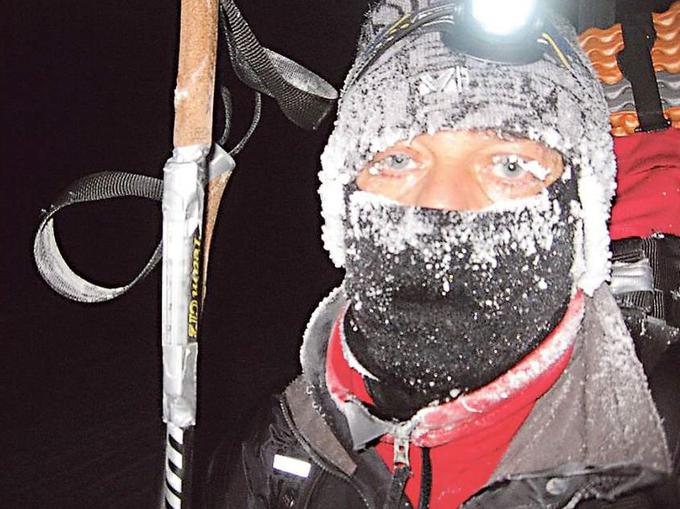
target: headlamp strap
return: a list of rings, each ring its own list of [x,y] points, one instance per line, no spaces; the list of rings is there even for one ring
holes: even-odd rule
[[[406,14],[400,18],[396,22],[380,31],[371,42],[357,58],[357,64],[346,80],[345,89],[347,89],[360,78],[370,65],[378,59],[386,50],[397,42],[416,30],[425,30],[436,31],[444,24],[452,25],[454,21],[454,8],[452,4],[445,2]]]
[[[639,126],[636,130],[645,132],[662,130],[670,127],[670,121],[665,118],[652,58],[651,51],[656,39],[656,33],[651,12],[636,13],[623,19],[621,24],[624,43],[624,48],[617,56],[617,62],[623,74],[631,83],[633,95],[639,121]]]
[[[576,58],[574,51],[566,40],[550,22],[546,22],[546,26],[545,30],[542,34],[542,40],[550,46],[554,55],[559,59],[566,69],[573,69],[572,59]]]

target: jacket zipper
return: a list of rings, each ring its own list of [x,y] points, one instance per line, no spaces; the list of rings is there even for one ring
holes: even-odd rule
[[[326,466],[321,458],[312,450],[311,446],[305,447],[306,442],[297,429],[288,413],[283,400],[281,400],[280,405],[285,421],[300,444],[305,448],[316,465],[324,472],[330,475],[346,482],[355,489],[367,509],[374,509],[371,505],[363,492],[349,476],[338,472]]]

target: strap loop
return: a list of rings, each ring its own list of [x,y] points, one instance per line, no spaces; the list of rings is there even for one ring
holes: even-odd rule
[[[242,81],[255,90],[255,105],[253,119],[245,135],[228,154],[216,146],[208,169],[213,190],[209,189],[209,199],[215,211],[207,213],[207,245],[215,219],[215,213],[228,179],[235,165],[231,156],[239,152],[253,133],[260,119],[261,107],[260,93],[264,93],[274,98],[289,119],[302,128],[316,128],[330,110],[338,95],[335,89],[323,79],[295,62],[275,52],[262,47],[232,0],[221,0],[220,18],[226,37],[234,70]],[[53,217],[62,208],[78,203],[133,196],[161,201],[163,184],[161,179],[129,173],[111,171],[92,174],[77,180],[60,196],[41,221],[34,242],[34,257],[41,276],[59,294],[72,300],[89,303],[108,301],[126,292],[150,273],[161,258],[162,252],[160,243],[138,277],[122,287],[109,288],[96,285],[82,278],[72,270],[60,252],[55,235]],[[225,109],[225,128],[219,143],[224,143],[229,134],[232,115],[231,97],[225,87],[222,91],[222,99]]]
[[[331,109],[338,96],[337,92],[329,83],[299,64],[269,49],[262,47],[240,13],[233,0],[222,0],[220,16],[226,36],[233,68],[241,80],[250,87],[275,99],[283,112],[292,122],[303,128],[316,129]]]
[[[61,194],[43,218],[38,228],[34,243],[34,256],[38,270],[43,278],[57,293],[74,301],[89,303],[108,301],[124,293],[148,275],[161,258],[161,243],[157,246],[153,254],[141,272],[129,283],[121,287],[109,288],[96,285],[84,279],[73,271],[63,257],[56,241],[53,218],[58,211],[71,205],[108,199],[135,196],[160,201],[162,196],[162,179],[124,172],[102,172],[86,176],[74,182]]]

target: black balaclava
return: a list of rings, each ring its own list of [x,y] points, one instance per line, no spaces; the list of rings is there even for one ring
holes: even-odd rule
[[[405,419],[426,405],[442,401],[485,385],[506,371],[537,346],[562,318],[574,286],[571,274],[574,238],[577,224],[571,212],[577,193],[572,179],[558,181],[540,196],[478,212],[459,212],[403,206],[366,193],[354,192],[349,199],[349,226],[346,230],[347,251],[345,289],[351,302],[344,324],[346,342],[355,359],[371,374],[365,378],[379,414]]]

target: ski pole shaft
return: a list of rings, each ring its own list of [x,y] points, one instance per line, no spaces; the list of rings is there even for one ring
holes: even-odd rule
[[[217,44],[218,0],[181,0],[181,18],[179,60],[174,102],[175,106],[174,147],[197,145],[212,146],[212,119],[216,58]]]
[[[217,38],[217,0],[182,0],[178,71],[174,101],[175,105],[174,146],[173,154],[164,167],[163,204],[162,344],[163,360],[163,419],[167,423],[165,473],[165,508],[188,509],[191,503],[190,489],[192,473],[193,431],[196,421],[196,396],[198,337],[203,273],[202,266],[204,242],[204,212],[207,177],[207,159],[212,143],[212,116]]]

